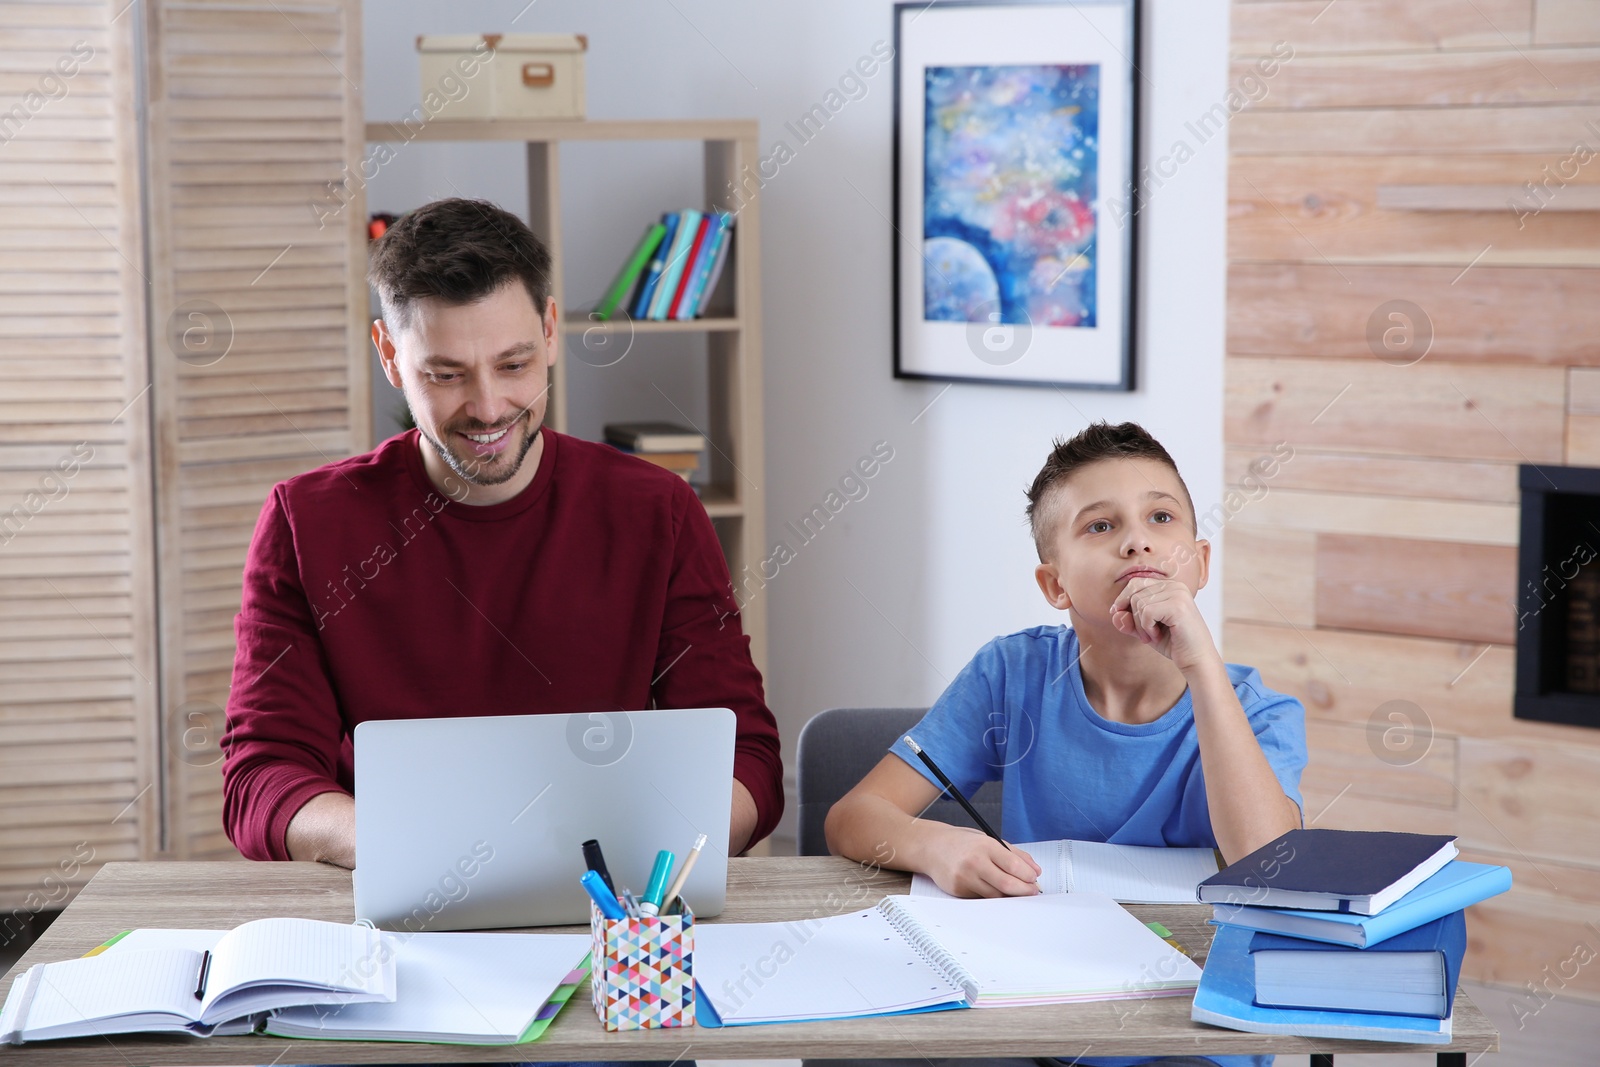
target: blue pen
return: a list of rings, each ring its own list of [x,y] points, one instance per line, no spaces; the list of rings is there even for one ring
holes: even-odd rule
[[[659,914],[659,908],[667,887],[668,881],[675,858],[674,853],[669,850],[660,850],[657,855],[644,898],[640,904],[640,911],[642,915],[653,917]]]
[[[617,920],[627,917],[617,900],[609,891],[598,873],[593,870],[587,870],[580,879],[581,884],[607,919]]]

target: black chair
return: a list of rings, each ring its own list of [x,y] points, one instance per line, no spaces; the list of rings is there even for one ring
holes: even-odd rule
[[[926,712],[925,708],[833,708],[816,715],[802,729],[798,744],[798,853],[803,856],[828,855],[823,823],[831,806],[855,785],[877,764],[897,738],[910,731]],[[1001,789],[998,782],[987,782],[969,799],[992,827],[1001,828]],[[975,824],[956,801],[942,795],[921,814],[925,818],[976,828]]]

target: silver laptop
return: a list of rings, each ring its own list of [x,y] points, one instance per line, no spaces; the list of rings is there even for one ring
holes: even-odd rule
[[[697,917],[715,916],[724,908],[735,736],[735,714],[722,708],[372,721],[360,723],[354,731],[357,866],[354,873],[355,915],[388,930],[473,930],[589,922],[589,898],[578,883],[585,867],[581,843],[597,839],[618,892],[626,886],[642,897],[658,850],[672,850],[680,865],[700,832],[708,839],[682,893]]]

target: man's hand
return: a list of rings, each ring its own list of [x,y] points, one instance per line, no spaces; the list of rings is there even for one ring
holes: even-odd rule
[[[1010,849],[978,830],[930,821],[920,828],[929,838],[927,873],[943,891],[958,897],[989,897],[1034,895],[1040,892],[1037,882],[1041,869],[1031,856],[1020,850]]]
[[[1111,622],[1118,631],[1137,638],[1171,660],[1185,674],[1197,667],[1220,660],[1220,655],[1187,585],[1176,579],[1137,577],[1130,579],[1110,608]]]
[[[353,797],[345,793],[331,791],[313,796],[292,818],[285,832],[285,844],[291,859],[328,863],[349,869],[356,866],[355,825],[355,806]]]

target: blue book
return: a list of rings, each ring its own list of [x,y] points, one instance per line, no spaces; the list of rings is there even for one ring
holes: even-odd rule
[[[1215,923],[1366,949],[1408,930],[1507,891],[1513,882],[1511,872],[1507,867],[1454,860],[1377,916],[1332,912],[1269,908],[1235,904],[1217,904],[1213,910]]]
[[[1211,947],[1191,1010],[1191,1020],[1245,1032],[1340,1039],[1361,1039],[1422,1044],[1449,1044],[1452,1034],[1452,1020],[1355,1012],[1317,1011],[1257,1006],[1253,964],[1248,950],[1252,932],[1239,927],[1220,926]]]
[[[1292,830],[1199,883],[1196,891],[1201,902],[1216,904],[1243,904],[1376,915],[1444,867],[1457,853],[1453,836],[1311,828]]]
[[[647,270],[637,298],[631,310],[632,317],[637,320],[646,318],[666,264],[669,251],[673,244],[679,218],[678,213],[668,213],[663,215],[661,221],[666,229]]]
[[[1445,1018],[1451,1013],[1460,966],[1467,942],[1464,912],[1457,911],[1396,936],[1372,948],[1362,949],[1257,932],[1248,946],[1253,961],[1257,1005],[1266,1007],[1369,1012]]]
[[[726,214],[719,213],[713,217],[710,230],[698,254],[690,265],[688,287],[676,318],[680,320],[687,320],[696,317],[706,282],[715,259],[719,242],[724,239],[728,218]]]
[[[723,214],[725,224],[721,232],[721,239],[716,249],[706,280],[696,301],[695,313],[699,315],[703,312],[705,303],[715,292],[727,260],[732,242],[735,217],[730,214]]]
[[[688,209],[680,213],[680,222],[671,244],[671,248],[660,276],[660,283],[650,303],[648,318],[656,320],[664,320],[681,278],[702,218],[702,213],[693,209]]]

